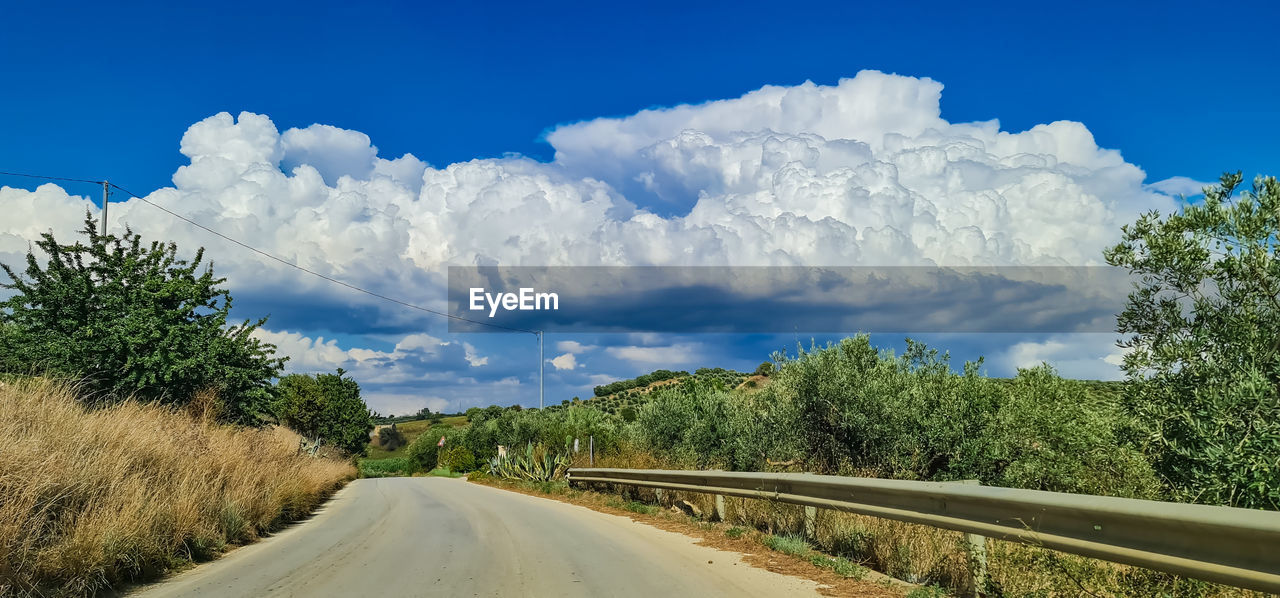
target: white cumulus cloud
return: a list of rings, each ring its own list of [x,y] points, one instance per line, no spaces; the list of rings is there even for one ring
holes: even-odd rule
[[[1099,264],[1101,252],[1140,211],[1174,209],[1172,193],[1185,191],[1194,181],[1145,182],[1145,173],[1114,150],[1099,147],[1084,124],[1065,121],[1041,124],[1024,131],[1003,131],[997,122],[953,123],[941,118],[942,83],[867,70],[833,85],[766,86],[740,97],[557,126],[546,136],[556,155],[548,164],[520,157],[474,160],[434,168],[411,156],[383,157],[366,134],[321,124],[281,131],[267,115],[219,113],[190,126],[179,147],[189,161],[173,175],[174,185],[148,193],[148,200],[316,272],[434,308],[445,308],[442,280],[447,265],[906,265]],[[185,250],[205,245],[235,293],[256,293],[291,310],[319,304],[359,310],[363,319],[348,325],[408,330],[414,313],[343,289],[223,241],[136,200],[121,202],[110,211],[113,230],[128,225],[148,239],[174,240]],[[47,184],[32,191],[0,187],[0,260],[15,264],[40,232],[51,230],[67,239],[95,202]],[[487,360],[465,346],[427,342],[394,350],[340,349],[335,342],[300,335],[276,338],[301,364],[318,367],[344,360],[380,370],[385,379],[410,379],[421,374],[421,357],[456,353],[464,367],[481,367]],[[687,364],[692,348],[611,348],[613,356],[637,362]]]
[[[576,356],[572,353],[566,353],[549,360],[556,370],[572,370],[578,367]]]
[[[1043,341],[1020,341],[992,358],[993,365],[1002,365],[1011,372],[1019,368],[1035,367],[1043,363],[1049,363],[1062,375],[1069,378],[1105,380],[1118,380],[1124,378],[1120,366],[1125,351],[1116,346],[1116,335],[1099,333],[1058,334]]]
[[[1183,176],[1175,176],[1163,180],[1154,182],[1147,185],[1149,188],[1164,194],[1175,196],[1181,195],[1191,197],[1201,195],[1205,186],[1212,186],[1212,183],[1199,181]]]
[[[558,341],[556,345],[558,350],[573,354],[580,354],[594,349],[597,347],[593,345],[585,345],[580,342],[571,340]]]
[[[658,364],[672,366],[686,366],[691,363],[697,363],[701,355],[698,345],[694,343],[677,343],[672,345],[660,346],[627,346],[609,347],[605,350],[610,356],[637,364]]]

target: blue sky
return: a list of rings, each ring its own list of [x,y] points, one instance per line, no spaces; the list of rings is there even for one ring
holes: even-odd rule
[[[0,77],[9,91],[0,98],[0,162],[16,168],[111,177],[148,190],[164,185],[181,161],[174,141],[189,124],[220,111],[269,113],[282,128],[322,123],[365,132],[387,154],[411,153],[436,165],[514,152],[549,160],[551,151],[539,136],[552,125],[660,106],[739,96],[764,84],[831,83],[867,68],[936,79],[948,85],[943,117],[954,122],[998,118],[1009,131],[1061,119],[1085,122],[1103,147],[1117,148],[1157,180],[1177,175],[1208,179],[1227,168],[1269,173],[1278,160],[1273,133],[1279,128],[1280,48],[1249,24],[1270,22],[1280,13],[1271,3],[1109,2],[976,4],[928,1],[908,10],[886,3],[735,3],[735,7],[685,2],[645,3],[644,10],[623,4],[463,3],[301,3],[219,2],[202,8],[142,1],[126,7],[91,3],[12,3],[0,28]]]
[[[1061,191],[1060,204],[1074,192],[1100,198],[1097,221],[1073,211],[1085,230],[1113,230],[1132,211],[1168,205],[1134,195],[1174,176],[1207,181],[1226,169],[1275,174],[1280,130],[1280,49],[1252,24],[1273,22],[1279,11],[1264,3],[1107,3],[973,5],[929,2],[905,10],[886,3],[696,5],[689,3],[540,5],[383,3],[375,7],[323,2],[274,5],[226,2],[207,7],[139,3],[131,6],[26,4],[7,5],[0,31],[0,169],[112,180],[143,195],[176,185],[171,207],[252,242],[411,301],[439,301],[432,277],[445,264],[483,256],[535,266],[561,258],[527,235],[506,255],[500,244],[471,247],[469,238],[439,238],[445,250],[426,248],[414,235],[497,235],[480,222],[429,232],[423,219],[384,223],[365,212],[403,201],[363,189],[353,201],[335,191],[320,213],[331,227],[341,213],[368,229],[332,228],[328,238],[288,237],[292,221],[266,217],[274,197],[270,190],[246,200],[207,165],[175,183],[180,168],[223,150],[230,128],[204,127],[186,155],[178,150],[188,128],[220,112],[263,114],[279,132],[318,123],[365,134],[383,160],[410,154],[436,170],[477,159],[527,156],[483,163],[513,173],[567,181],[584,197],[595,191],[612,197],[608,217],[556,240],[566,256],[577,255],[637,209],[669,220],[688,216],[703,191],[707,204],[732,205],[748,191],[698,170],[701,158],[689,152],[639,159],[589,128],[563,126],[608,117],[627,119],[645,109],[739,98],[767,85],[792,88],[809,81],[826,90],[866,69],[941,82],[941,120],[954,124],[999,119],[999,130],[1014,133],[1061,120],[1080,122],[1093,137],[1076,153],[1077,129],[1063,130],[1033,153],[1054,156],[1049,164],[1084,164],[1091,173]],[[419,397],[462,405],[531,400],[530,339],[450,336],[439,323],[315,286],[303,294],[293,278],[255,280],[263,271],[234,247],[158,220],[149,233],[209,247],[245,298],[239,309],[271,312],[276,330],[335,341],[341,350],[385,352],[367,382],[385,411],[406,409]],[[796,340],[775,334],[709,339],[619,335],[579,339],[585,351],[551,349],[564,338],[549,338],[548,358],[576,354],[574,369],[549,368],[548,398],[582,395],[592,380],[642,373],[658,367],[748,367]],[[994,336],[980,339],[939,336],[959,354],[999,354],[997,370],[1028,356],[1093,363],[1080,339]],[[71,200],[10,196],[10,227],[0,226],[0,258],[11,255],[33,231],[74,219],[84,208]],[[739,105],[725,114],[692,118],[654,138],[642,131],[669,125],[632,117],[635,148],[659,147],[686,127],[705,131],[726,156],[736,129],[751,130],[749,109]],[[350,148],[321,135],[262,159],[284,170],[312,159],[330,187],[351,168],[366,168]],[[1012,263],[1053,256],[1074,260],[1068,245],[1043,246],[994,217],[982,230],[987,245],[1030,243],[1027,252],[991,248]],[[797,262],[865,263],[874,252],[860,236],[860,254],[790,252]],[[702,250],[695,235],[678,240],[695,251],[681,259],[719,263],[734,251],[724,239]],[[843,125],[823,120],[810,131],[801,119],[769,121],[789,134],[837,136]],[[1126,169],[1141,169],[1144,179],[1099,183],[1117,169],[1094,145],[1119,152]],[[422,330],[441,342],[423,356],[405,338]],[[767,245],[809,224],[784,223],[754,243]],[[895,99],[882,93],[869,106],[891,112]],[[360,248],[404,247],[393,252],[360,258]],[[912,191],[936,203],[948,201],[925,185]],[[32,181],[3,178],[0,185],[33,191]],[[941,251],[913,238],[922,258]],[[97,196],[92,188],[69,185],[68,194]],[[364,274],[385,266],[385,276],[365,281]],[[421,179],[404,184],[410,194],[422,191]],[[658,182],[641,184],[637,176],[655,172]],[[663,256],[646,253],[639,262],[658,263]],[[871,97],[871,87],[841,97]],[[909,188],[908,165],[895,164]],[[1079,255],[1095,255],[1100,237]],[[822,156],[846,154],[824,145]],[[584,181],[604,181],[604,192]]]

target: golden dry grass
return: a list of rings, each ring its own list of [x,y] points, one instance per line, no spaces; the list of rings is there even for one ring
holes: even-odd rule
[[[297,454],[298,436],[282,428],[250,429],[220,425],[206,415],[129,402],[102,409],[88,410],[75,401],[71,388],[39,379],[0,385],[0,596],[84,596],[129,580],[148,578],[192,560],[209,559],[230,544],[249,542],[280,524],[303,517],[356,473],[348,462]]]

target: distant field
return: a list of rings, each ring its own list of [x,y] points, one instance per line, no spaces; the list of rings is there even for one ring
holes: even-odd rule
[[[411,443],[419,436],[425,432],[434,424],[429,420],[414,421],[396,424],[396,428],[405,436],[407,444]],[[372,459],[384,459],[402,457],[405,453],[405,448],[401,447],[394,451],[387,451],[377,446],[371,442],[368,446],[367,458]],[[467,425],[467,417],[459,415],[446,417],[441,420],[440,424],[455,427]]]

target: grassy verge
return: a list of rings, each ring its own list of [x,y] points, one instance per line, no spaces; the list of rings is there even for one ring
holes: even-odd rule
[[[287,522],[304,516],[357,472],[346,462],[298,455],[298,436],[285,430],[234,428],[158,406],[127,403],[95,411],[82,408],[68,388],[37,379],[0,384],[0,596],[87,596],[127,581],[146,579],[194,561],[212,558],[229,545],[247,543]]]
[[[363,458],[358,461],[359,477],[366,478],[410,476],[417,470],[411,460],[405,457],[394,457],[390,458]]]
[[[466,474],[451,471],[448,467],[438,467],[428,472],[426,475],[438,477],[459,478],[464,476]]]

